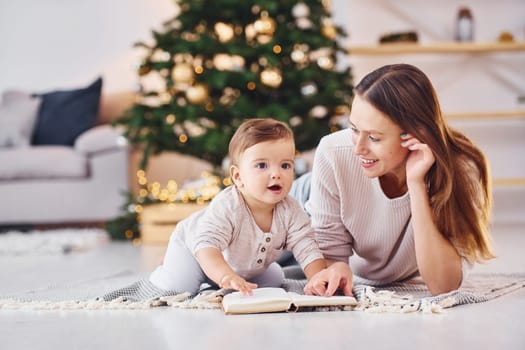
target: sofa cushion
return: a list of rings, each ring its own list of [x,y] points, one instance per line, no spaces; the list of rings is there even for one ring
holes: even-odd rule
[[[41,99],[20,91],[7,91],[2,94],[2,100],[0,104],[0,148],[7,147],[13,147],[28,146],[30,143],[36,120],[38,109],[41,103]]]
[[[0,181],[17,179],[15,180],[28,179],[33,180],[38,179],[75,178],[88,177],[88,162],[87,158],[70,147],[66,146],[36,146],[34,147],[12,148],[0,149]]]
[[[86,155],[91,155],[100,152],[109,151],[127,146],[127,140],[119,129],[110,125],[99,125],[86,131],[77,138],[74,145],[75,150]]]
[[[32,140],[33,145],[65,145],[72,146],[75,140],[81,133],[95,125],[97,119],[99,107],[102,85],[102,78],[99,78],[91,84],[84,88],[72,90],[60,90],[37,95],[42,97],[42,103],[38,113],[37,122]]]

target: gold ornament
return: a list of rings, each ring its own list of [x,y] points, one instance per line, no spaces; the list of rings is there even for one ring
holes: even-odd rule
[[[176,64],[172,71],[172,78],[175,83],[184,84],[188,84],[192,82],[194,77],[194,71],[192,65],[191,65],[187,63],[178,63],[180,64]]]
[[[282,78],[281,71],[277,68],[266,68],[261,72],[260,77],[262,83],[270,87],[275,88],[279,87],[282,82]]]
[[[345,105],[338,105],[340,106],[336,106],[334,111],[335,115],[342,116],[347,116],[350,114],[350,110],[349,106]]]
[[[261,14],[261,18],[255,21],[254,24],[254,29],[257,34],[261,35],[265,35],[272,36],[274,33],[276,29],[276,22],[270,17],[269,17],[267,12],[262,12]]]
[[[317,64],[323,69],[327,70],[331,70],[335,67],[335,63],[333,59],[330,57],[321,57],[317,60]]]
[[[292,9],[292,15],[296,18],[301,18],[306,17],[310,15],[310,9],[305,3],[301,2],[298,2]]]
[[[257,36],[257,40],[260,44],[264,44],[263,45],[268,43],[272,40],[272,36],[268,35],[259,35]]]
[[[165,51],[161,49],[155,49],[152,54],[150,58],[151,61],[154,62],[166,62],[170,60],[172,58],[171,57],[170,53]]]
[[[231,56],[227,54],[223,53],[215,54],[213,58],[213,64],[217,70],[224,71],[231,70],[233,65],[232,63]]]
[[[146,65],[141,65],[138,70],[139,77],[140,76],[144,76],[151,72],[151,67],[150,67]]]
[[[214,30],[220,42],[224,43],[229,41],[233,38],[234,34],[234,30],[233,25],[224,23],[225,22],[217,22],[214,27]]]
[[[161,104],[168,104],[171,102],[172,96],[168,91],[163,91],[158,94],[158,97]]]
[[[207,100],[208,96],[208,89],[206,85],[199,83],[189,87],[186,91],[186,96],[189,102],[193,104],[201,104],[205,102]]]
[[[233,55],[231,59],[233,64],[232,69],[235,71],[240,71],[244,69],[245,61],[245,60],[242,56],[238,55]]]
[[[327,116],[328,110],[325,106],[320,105],[314,106],[310,111],[310,115],[315,118],[320,119],[321,119]]]
[[[205,32],[206,30],[206,22],[202,21],[202,22],[198,24],[195,28],[196,32],[201,34]]]
[[[296,127],[302,124],[303,122],[302,118],[299,116],[292,116],[294,117],[290,118],[290,124],[291,126]]]
[[[201,126],[191,121],[187,120],[186,119],[183,123],[184,129],[189,133],[187,134],[191,137],[197,137],[202,136],[205,132],[206,130]]]
[[[295,22],[296,22],[296,25],[299,29],[304,30],[310,29],[314,26],[313,25],[309,18],[304,17],[302,18],[297,18]]]
[[[308,45],[303,45],[298,44],[294,45],[294,48],[291,54],[291,60],[297,63],[306,63],[308,60],[307,52],[308,50]]]
[[[252,41],[256,36],[257,33],[256,32],[253,24],[248,24],[245,28],[245,34],[246,38],[248,41]]]
[[[324,23],[326,24],[323,24],[321,30],[321,34],[327,38],[328,39],[333,40],[335,39],[337,35],[337,31],[334,25],[328,23]]]
[[[223,71],[241,71],[244,66],[245,61],[243,57],[238,55],[232,55],[221,53],[215,55],[213,59],[213,63],[216,69]]]

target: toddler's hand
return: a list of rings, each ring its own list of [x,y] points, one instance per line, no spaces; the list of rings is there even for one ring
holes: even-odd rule
[[[220,287],[225,288],[237,290],[243,295],[253,295],[252,289],[257,288],[257,284],[252,283],[247,281],[241,277],[235,274],[228,274],[223,276],[220,282]]]

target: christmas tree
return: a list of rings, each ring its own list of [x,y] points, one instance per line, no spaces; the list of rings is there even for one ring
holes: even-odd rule
[[[175,151],[204,159],[219,167],[227,154],[229,140],[244,118],[271,117],[288,123],[294,132],[297,149],[302,151],[314,148],[322,136],[339,129],[349,110],[352,96],[351,68],[338,65],[338,56],[346,54],[338,40],[346,36],[343,29],[332,22],[328,0],[256,0],[252,1],[224,0],[178,0],[180,11],[176,17],[164,23],[162,31],[153,31],[153,44],[137,43],[148,52],[138,68],[141,88],[135,105],[115,123],[123,126],[129,142],[144,151],[140,169],[146,169],[149,156],[165,151]]]

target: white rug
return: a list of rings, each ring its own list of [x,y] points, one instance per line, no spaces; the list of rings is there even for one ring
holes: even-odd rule
[[[106,243],[109,242],[109,235],[104,229],[88,228],[83,229],[75,228],[70,229],[36,230],[27,232],[13,231],[8,231],[4,233],[0,233],[0,255],[5,256],[25,255],[29,254],[33,255],[50,254],[64,254],[81,251],[89,250]]]

